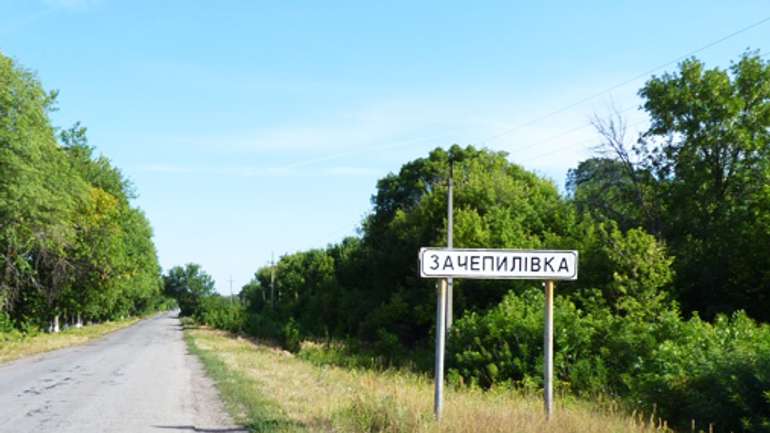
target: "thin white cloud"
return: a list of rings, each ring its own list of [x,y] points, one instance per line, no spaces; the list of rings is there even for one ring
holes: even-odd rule
[[[198,133],[194,136],[182,139],[182,143],[206,149],[215,149],[221,152],[251,153],[277,152],[302,154],[305,158],[290,165],[297,166],[326,161],[369,151],[374,148],[403,145],[433,137],[441,130],[441,138],[449,137],[458,130],[466,129],[474,122],[456,121],[466,115],[460,107],[445,106],[434,101],[399,101],[380,103],[367,107],[333,113],[311,120],[300,120],[249,130],[230,132],[218,132],[207,135]]]
[[[381,171],[368,167],[341,166],[318,169],[303,169],[284,167],[228,167],[210,168],[172,164],[147,164],[137,167],[139,171],[153,173],[176,175],[193,175],[239,177],[321,177],[330,176],[334,177],[345,176],[376,176]]]
[[[341,166],[339,167],[333,167],[323,170],[323,174],[324,173],[331,176],[374,176],[382,174],[380,170],[376,170],[371,168],[363,167],[357,167]]]
[[[204,136],[198,135],[191,140],[183,139],[180,143],[198,145],[201,151],[251,161],[253,155],[269,156],[272,165],[265,167],[242,166],[238,165],[205,167],[152,164],[141,167],[143,171],[176,174],[192,173],[215,176],[265,177],[362,176],[380,176],[384,170],[372,168],[368,163],[379,164],[385,157],[391,165],[399,157],[405,162],[436,147],[446,147],[455,143],[462,145],[470,144],[508,152],[510,160],[530,169],[566,170],[591,155],[590,147],[599,141],[592,127],[588,126],[590,112],[583,110],[561,114],[558,123],[533,124],[488,143],[479,141],[522,115],[522,109],[487,107],[495,115],[484,115],[479,112],[468,115],[462,107],[444,107],[434,101],[423,101],[416,103],[382,104],[377,107],[343,113],[316,121],[281,125],[249,132]]]
[[[52,8],[41,10],[30,15],[7,21],[0,22],[0,34],[4,34],[6,35],[14,33],[34,24],[36,22],[51,14],[56,11]]]
[[[88,10],[100,3],[102,0],[42,0],[43,8],[26,16],[19,17],[8,20],[4,20],[0,19],[0,34],[7,35],[15,33],[33,25],[47,16],[52,15],[62,10],[81,11]]]
[[[52,8],[60,9],[75,10],[85,10],[97,5],[102,2],[99,0],[43,0],[44,4]]]
[[[159,173],[179,174],[188,173],[193,173],[196,171],[190,167],[183,166],[170,164],[147,164],[139,167],[140,171]]]

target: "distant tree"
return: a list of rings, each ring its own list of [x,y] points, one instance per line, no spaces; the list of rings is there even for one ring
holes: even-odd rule
[[[199,314],[201,298],[215,294],[215,282],[198,264],[190,263],[183,267],[179,266],[174,267],[167,272],[163,277],[165,294],[177,300],[180,310],[181,315],[188,316]]]

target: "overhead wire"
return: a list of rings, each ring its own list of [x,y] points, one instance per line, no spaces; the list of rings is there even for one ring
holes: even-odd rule
[[[593,126],[593,122],[588,122],[572,128],[561,132],[556,135],[531,143],[523,147],[516,149],[519,151],[523,151],[555,140],[574,133],[587,128]],[[636,108],[635,104],[616,112],[618,114],[623,114]]]
[[[609,94],[613,91],[650,75],[655,72],[717,45],[734,37],[770,21],[770,15],[759,20],[675,58],[631,77],[543,115],[536,117],[479,141],[480,144],[485,146],[489,142],[511,134],[517,131],[545,120],[604,95]],[[399,148],[412,144],[420,144],[444,138],[452,130],[456,131],[464,128],[454,128],[440,134],[414,139],[401,140],[384,145],[367,147],[362,149],[356,149],[316,158],[299,161],[286,165],[285,168],[296,168],[337,159],[366,152]],[[554,136],[530,144],[518,150],[525,150],[554,140],[586,128],[593,125],[589,122],[560,133]],[[620,113],[630,111],[634,107],[628,107]],[[759,56],[764,57],[770,55],[770,53],[766,53]]]
[[[689,52],[676,58],[654,67],[636,75],[619,83],[615,84],[572,103],[538,117],[531,119],[511,128],[481,140],[483,144],[492,141],[549,118],[604,95],[638,80],[646,77],[655,72],[719,44],[736,36],[770,21],[770,15],[762,19]]]
[[[544,153],[536,155],[528,159],[531,161],[540,159],[546,156],[550,156],[567,148],[576,146],[577,145],[586,144],[590,142],[594,142],[598,141],[597,138],[592,138],[590,139],[582,140],[576,143],[574,142],[570,142]],[[628,127],[632,127],[637,126],[648,121],[647,117],[635,122],[624,126]]]
[[[593,122],[588,122],[564,131],[556,135],[526,145],[526,146],[517,148],[517,151],[524,151],[539,145],[547,143],[581,130],[593,126]],[[555,151],[550,151],[536,156],[530,159],[536,160],[544,156],[548,156],[571,146],[568,144],[563,146],[559,146]],[[770,52],[757,51],[756,56],[762,59],[770,58]],[[632,105],[615,113],[622,114],[632,110],[637,107]],[[583,140],[576,143],[571,143],[571,145],[580,145],[593,140]],[[643,120],[626,126],[635,126],[643,122],[648,119],[641,119]]]

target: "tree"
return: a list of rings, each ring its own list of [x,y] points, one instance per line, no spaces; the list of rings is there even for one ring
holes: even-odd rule
[[[130,182],[103,156],[94,157],[94,148],[89,145],[85,128],[78,123],[57,135],[47,114],[53,109],[57,92],[46,92],[34,75],[0,53],[0,315],[18,327],[48,327],[57,332],[60,316],[82,323],[83,316],[90,320],[104,320],[142,312],[159,304],[162,300],[160,289],[160,273],[150,225],[145,215],[129,203],[134,196]]]
[[[508,161],[505,153],[454,145],[447,150],[435,149],[429,156],[405,164],[397,174],[392,174],[379,181],[372,214],[365,220],[363,242],[374,265],[370,273],[371,293],[367,299],[374,304],[372,312],[381,307],[382,315],[371,313],[368,326],[371,333],[382,327],[381,323],[391,323],[389,330],[406,342],[414,342],[416,336],[423,336],[433,323],[433,297],[432,282],[420,279],[414,254],[423,246],[442,246],[446,241],[447,178],[450,160],[454,162],[455,203],[454,240],[456,247],[517,248],[546,248],[554,245],[553,239],[563,233],[571,214],[554,185]],[[486,308],[498,302],[506,291],[514,287],[522,288],[531,282],[472,281],[468,280],[455,283],[455,304],[458,315],[466,308]]]
[[[651,126],[639,141],[639,150],[645,157],[645,168],[655,173],[666,204],[666,229],[664,234],[677,258],[678,285],[681,289],[683,302],[690,310],[700,310],[710,317],[717,313],[744,308],[755,317],[766,320],[770,318],[770,227],[766,223],[770,218],[770,113],[770,64],[755,55],[745,54],[726,71],[716,68],[707,70],[700,61],[693,59],[683,62],[678,73],[652,78],[639,93],[645,100],[644,107],[651,118]]]
[[[212,277],[207,274],[198,264],[190,263],[183,267],[176,266],[169,270],[163,278],[165,291],[166,295],[177,300],[180,308],[181,315],[187,316],[191,316],[199,314],[200,307],[202,298],[215,294],[215,283]]]
[[[596,158],[585,161],[570,173],[568,187],[577,206],[602,219],[616,221],[624,231],[641,226],[665,243],[675,259],[674,266],[679,297],[686,311],[699,311],[708,319],[718,313],[745,309],[755,318],[770,321],[770,190],[767,186],[770,182],[770,63],[748,52],[728,69],[706,69],[703,63],[695,59],[684,60],[677,72],[651,78],[639,92],[644,101],[643,107],[650,116],[651,126],[629,150],[622,138],[622,120],[614,118],[596,124],[612,159]]]
[[[448,150],[436,149],[427,156],[405,164],[397,174],[391,174],[380,180],[373,198],[373,211],[363,222],[361,238],[349,238],[324,250],[314,250],[283,256],[275,267],[274,309],[270,290],[273,273],[271,269],[263,268],[257,274],[258,283],[249,288],[249,311],[282,323],[293,318],[303,333],[319,337],[330,335],[353,337],[376,343],[383,353],[392,355],[403,346],[413,346],[427,339],[433,323],[434,308],[433,283],[420,278],[417,270],[416,255],[421,246],[446,244],[446,187],[450,159],[455,165],[455,242],[458,247],[490,247],[531,248],[555,246],[574,216],[553,184],[507,161],[506,154],[472,147],[453,146]],[[483,309],[498,302],[510,288],[522,288],[531,283],[462,281],[456,284],[456,308],[458,314],[468,308]],[[464,296],[466,289],[472,291],[473,296]]]
[[[0,54],[0,303],[0,308],[10,311],[16,317],[30,315],[39,323],[47,319],[58,319],[60,294],[66,289],[71,268],[65,250],[74,242],[74,231],[71,223],[77,202],[85,196],[85,184],[70,167],[58,145],[47,115],[54,105],[56,92],[46,93],[33,74],[19,67],[10,59]]]

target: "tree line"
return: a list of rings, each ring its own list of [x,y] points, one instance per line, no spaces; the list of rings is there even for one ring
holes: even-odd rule
[[[345,340],[353,350],[376,354],[384,363],[409,363],[430,372],[435,308],[435,281],[419,277],[417,255],[420,246],[446,246],[447,178],[453,165],[455,248],[572,249],[580,251],[580,279],[558,284],[555,310],[556,386],[563,392],[594,398],[602,394],[626,403],[630,408],[656,412],[677,428],[688,429],[693,418],[701,425],[715,423],[718,431],[769,432],[770,423],[770,239],[770,63],[747,52],[727,69],[709,68],[694,57],[681,63],[677,71],[650,78],[638,92],[651,126],[638,137],[627,140],[623,118],[596,119],[598,153],[569,172],[565,195],[552,182],[508,161],[506,153],[455,145],[409,162],[377,182],[371,211],[361,223],[360,234],[326,247],[284,255],[274,266],[261,267],[240,293],[241,302],[233,305],[218,297],[198,297],[196,315],[202,321],[226,329],[277,339],[289,350],[299,351],[302,339]],[[535,388],[542,386],[543,293],[538,283],[529,281],[455,280],[454,300],[456,318],[448,340],[448,380],[459,386]]]
[[[45,90],[35,75],[0,53],[0,331],[34,332],[43,329],[58,331],[64,322],[78,326],[87,321],[101,321],[149,311],[168,301],[163,295],[159,267],[150,224],[143,212],[131,204],[136,192],[128,179],[106,157],[96,154],[94,148],[88,144],[86,129],[79,124],[63,130],[53,126],[49,114],[56,109],[57,92]]]

